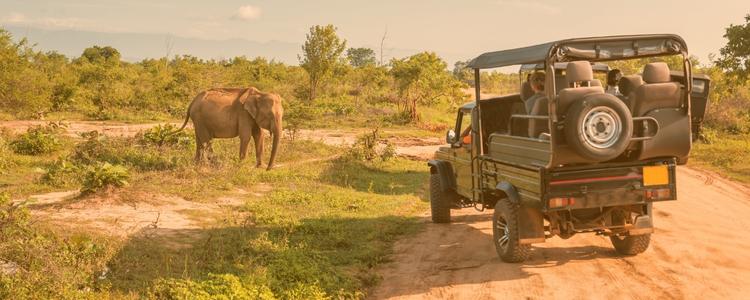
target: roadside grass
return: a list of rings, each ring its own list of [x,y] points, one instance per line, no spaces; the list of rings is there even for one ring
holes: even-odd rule
[[[730,134],[707,129],[705,131],[706,141],[700,141],[694,142],[689,164],[717,172],[730,178],[746,184],[750,184],[750,134]]]
[[[398,158],[384,162],[366,163],[343,157],[346,149],[303,140],[282,141],[276,168],[270,171],[254,168],[255,160],[252,150],[246,161],[238,161],[238,140],[215,140],[213,159],[196,166],[192,162],[194,146],[183,144],[161,146],[145,145],[136,138],[92,138],[86,140],[66,141],[60,151],[50,155],[26,156],[9,153],[0,145],[0,156],[11,158],[12,164],[2,170],[0,191],[10,192],[13,199],[22,199],[32,193],[77,188],[75,184],[62,187],[39,181],[41,171],[63,158],[80,165],[87,161],[105,161],[125,165],[130,173],[129,185],[115,191],[131,201],[150,201],[138,195],[158,194],[179,196],[191,201],[201,202],[223,197],[233,197],[246,204],[224,215],[200,216],[197,211],[184,212],[191,218],[208,219],[200,229],[146,228],[124,240],[102,236],[98,233],[57,227],[40,220],[26,223],[23,232],[34,232],[36,247],[22,247],[30,238],[26,233],[0,237],[0,264],[10,262],[21,266],[13,275],[0,272],[0,298],[150,298],[189,299],[220,295],[230,297],[299,299],[332,298],[362,298],[379,280],[373,268],[386,260],[395,239],[419,229],[420,220],[414,215],[426,209],[426,180],[429,175],[424,163]],[[271,142],[267,140],[263,163],[267,163]],[[1,208],[5,210],[26,210],[12,205]]]

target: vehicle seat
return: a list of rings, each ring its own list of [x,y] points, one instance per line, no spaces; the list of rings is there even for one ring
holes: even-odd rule
[[[585,61],[575,61],[567,64],[565,80],[566,88],[559,91],[557,108],[558,116],[562,116],[570,105],[575,101],[581,99],[585,96],[592,93],[604,93],[602,86],[588,86],[594,81],[592,68],[589,62]],[[549,133],[547,120],[533,120],[529,122],[529,137],[537,138],[543,133]],[[530,114],[533,115],[548,115],[548,99],[544,98],[536,102]],[[580,83],[584,86],[578,87],[571,87],[575,83]]]
[[[643,75],[644,83],[634,91],[633,116],[647,116],[655,118],[659,124],[659,129],[652,139],[643,141],[640,146],[637,158],[641,160],[658,157],[673,157],[682,158],[687,157],[691,147],[690,132],[690,121],[687,115],[681,108],[681,85],[677,82],[672,82],[669,68],[665,62],[648,63],[644,68]],[[634,132],[639,135],[648,135],[646,131],[652,131],[644,124],[635,123]]]
[[[635,96],[634,95],[637,88],[644,84],[642,77],[639,75],[628,75],[621,78],[618,84],[619,91],[622,95],[621,100],[622,98],[632,113],[633,111],[633,104]]]
[[[662,62],[648,63],[644,68],[643,75],[643,80],[645,83],[637,87],[632,98],[633,112],[633,116],[643,116],[651,110],[662,108],[676,108],[680,107],[680,101],[681,89],[679,83],[671,81],[670,71],[668,65]]]
[[[557,110],[558,116],[563,116],[566,112],[569,106],[574,102],[581,99],[588,94],[597,93],[604,93],[602,86],[591,86],[594,81],[592,68],[589,62],[585,61],[575,61],[567,64],[566,73],[566,77],[567,87],[561,90],[558,96],[558,103]],[[577,82],[582,84],[578,87],[571,87]]]

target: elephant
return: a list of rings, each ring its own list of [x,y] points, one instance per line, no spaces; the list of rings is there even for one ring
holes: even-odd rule
[[[183,130],[191,118],[195,127],[196,147],[195,161],[199,162],[203,157],[204,151],[212,152],[211,139],[240,137],[240,150],[239,157],[241,161],[246,157],[248,145],[251,137],[254,139],[256,151],[256,167],[259,168],[263,165],[261,160],[263,148],[262,129],[268,130],[273,137],[271,153],[267,168],[269,170],[273,167],[277,152],[282,131],[282,121],[283,113],[282,100],[279,95],[271,93],[264,93],[253,87],[248,88],[216,88],[207,90],[198,94],[189,105],[184,123],[178,131]]]

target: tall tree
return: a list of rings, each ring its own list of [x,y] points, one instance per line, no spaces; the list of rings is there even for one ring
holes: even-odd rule
[[[311,27],[306,40],[302,48],[303,52],[303,56],[299,57],[302,67],[309,75],[310,90],[309,99],[316,99],[318,87],[327,80],[331,75],[336,65],[342,63],[342,54],[346,48],[346,41],[338,37],[336,33],[337,28],[330,24],[325,26],[318,25]]]
[[[718,66],[726,71],[730,75],[743,82],[750,77],[750,13],[745,18],[745,25],[730,25],[726,30],[724,36],[727,40],[727,44],[720,50],[720,56],[715,62]]]
[[[347,59],[352,66],[357,67],[363,67],[369,65],[375,65],[376,62],[375,51],[369,48],[349,48],[346,52]]]
[[[445,62],[433,52],[423,52],[404,59],[395,59],[391,61],[392,66],[391,73],[396,81],[398,88],[399,95],[403,102],[403,111],[408,114],[412,121],[418,121],[419,116],[417,109],[417,104],[433,104],[441,100],[454,101],[461,99],[460,83],[447,70],[447,66]]]

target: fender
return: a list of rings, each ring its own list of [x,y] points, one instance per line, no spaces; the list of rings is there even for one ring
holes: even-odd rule
[[[453,172],[452,167],[449,162],[444,161],[440,160],[429,160],[427,164],[430,168],[430,174],[439,174],[441,181],[441,185],[444,192],[452,190],[455,191],[456,187],[455,177]]]
[[[496,190],[503,192],[509,201],[513,204],[518,206],[519,243],[524,244],[543,243],[545,239],[543,216],[539,209],[524,204],[516,188],[510,183],[506,181],[502,181],[495,186]]]

